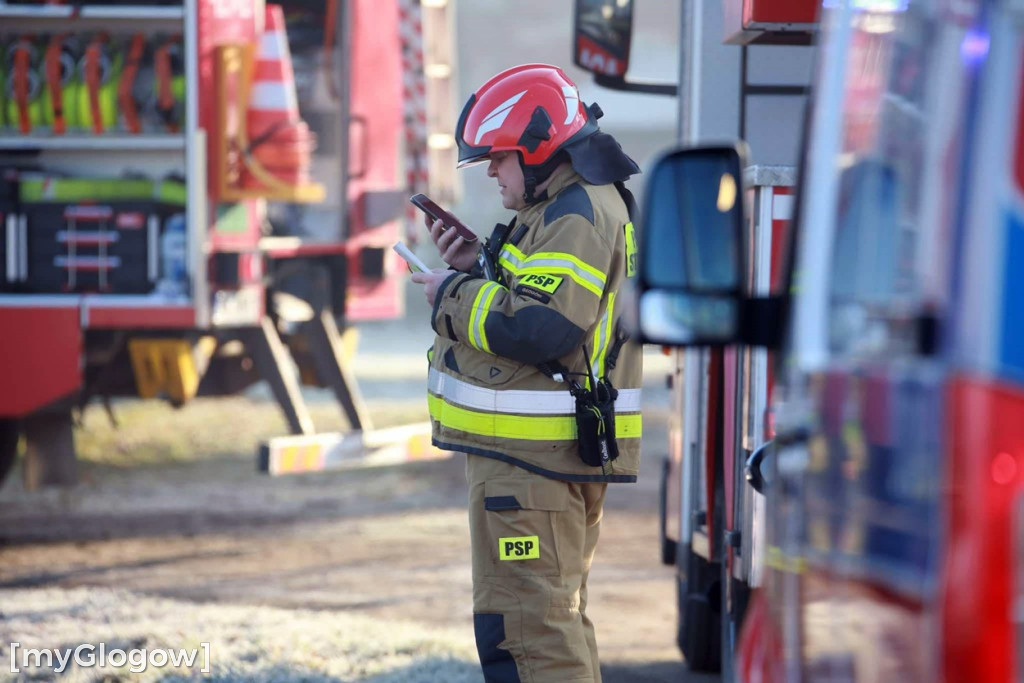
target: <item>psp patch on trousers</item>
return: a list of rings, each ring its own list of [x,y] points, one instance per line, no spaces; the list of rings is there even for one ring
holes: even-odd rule
[[[538,536],[527,536],[525,537],[506,537],[498,539],[499,553],[499,559],[503,561],[512,561],[536,559],[540,559],[540,552]]]

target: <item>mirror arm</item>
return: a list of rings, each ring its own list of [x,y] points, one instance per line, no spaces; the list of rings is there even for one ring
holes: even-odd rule
[[[772,350],[779,349],[783,341],[784,333],[782,318],[783,306],[783,296],[770,296],[742,299],[741,327],[738,341],[746,345],[762,347]]]
[[[761,464],[773,443],[773,441],[768,441],[753,452],[746,462],[744,471],[746,480],[754,490],[764,495],[765,482],[761,469]]]
[[[651,83],[643,82],[626,81],[624,77],[618,76],[611,76],[604,74],[594,74],[594,81],[599,86],[615,90],[672,96],[678,95],[678,86],[674,84]]]

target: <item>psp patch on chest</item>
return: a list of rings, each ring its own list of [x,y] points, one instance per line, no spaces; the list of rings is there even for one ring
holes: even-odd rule
[[[546,274],[531,273],[523,276],[520,280],[521,283],[550,294],[552,294],[556,291],[563,281],[562,277]]]
[[[504,537],[498,539],[499,559],[502,561],[512,561],[536,559],[540,559],[539,536],[528,536],[526,537]]]

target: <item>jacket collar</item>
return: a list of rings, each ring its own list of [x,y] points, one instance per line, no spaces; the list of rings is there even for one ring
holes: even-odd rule
[[[565,188],[582,181],[581,177],[569,164],[553,172],[549,185],[546,189],[548,199],[527,206],[517,212],[517,219],[520,224],[532,224],[537,216],[543,215],[544,210],[555,198]]]

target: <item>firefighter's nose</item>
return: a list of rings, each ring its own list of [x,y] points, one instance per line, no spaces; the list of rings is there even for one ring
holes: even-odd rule
[[[495,160],[491,160],[488,162],[487,173],[488,177],[497,177],[497,172],[496,168],[497,164]]]

